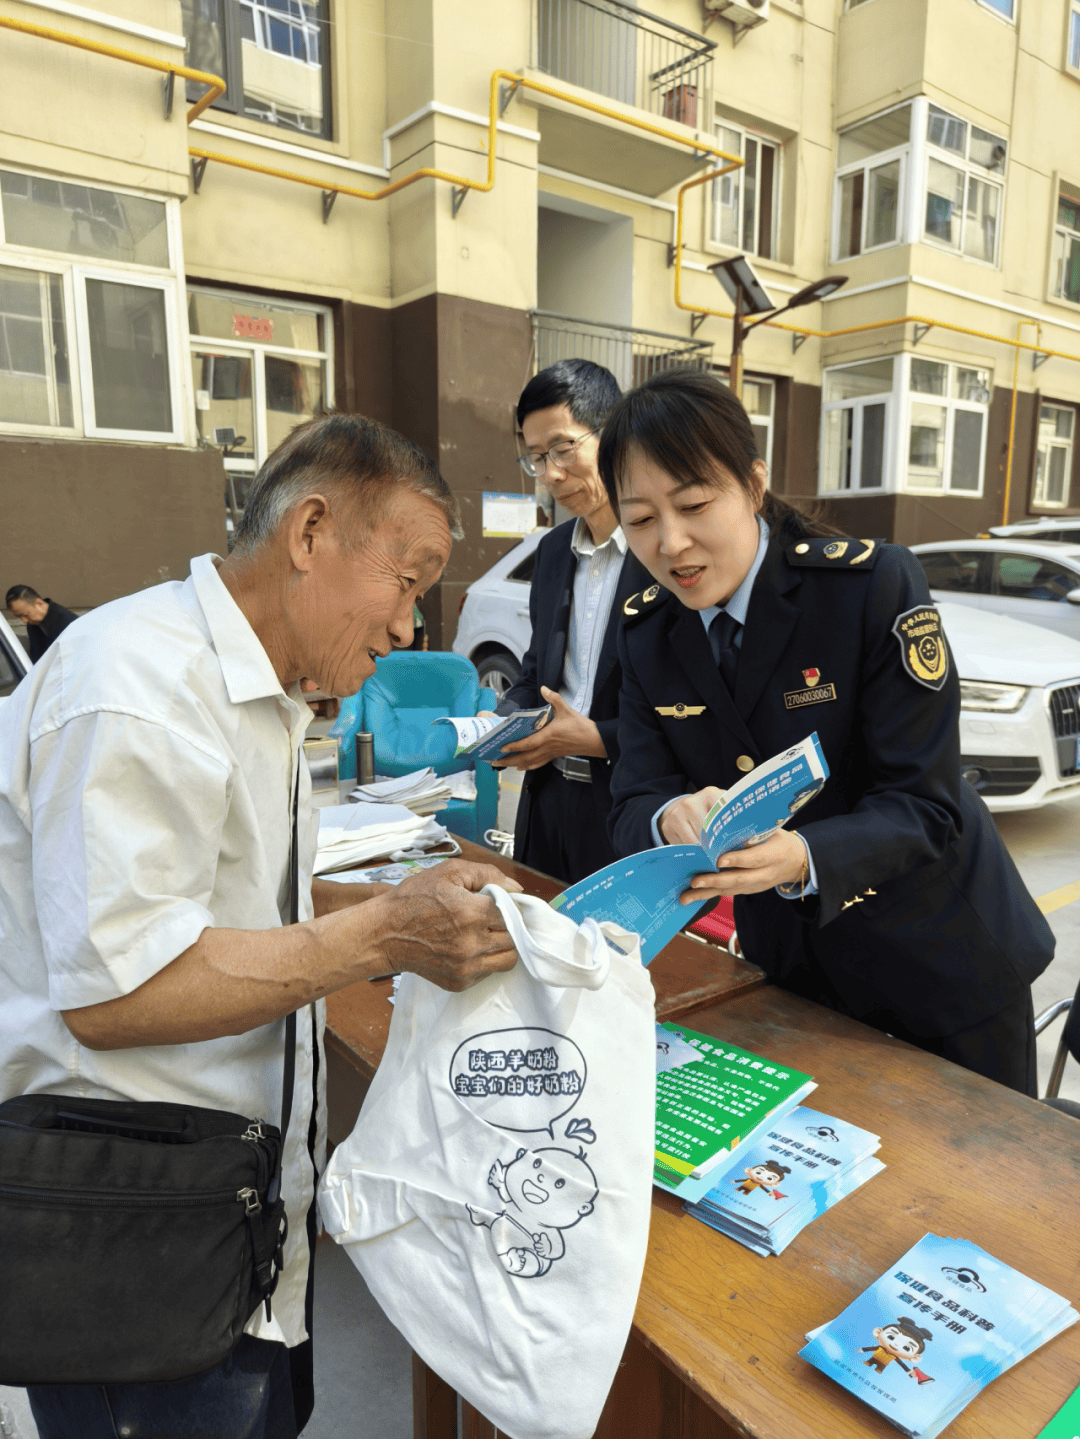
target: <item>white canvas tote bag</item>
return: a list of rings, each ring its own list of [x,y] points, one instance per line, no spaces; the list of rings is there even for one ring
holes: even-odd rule
[[[336,1149],[320,1186],[320,1212],[328,1233],[344,1245],[386,1314],[421,1358],[511,1439],[589,1439],[598,1421],[630,1329],[647,1247],[654,1141],[655,1067],[654,994],[635,936],[610,924],[575,924],[536,899],[489,886],[520,956],[513,971],[489,977],[464,993],[449,993],[409,973],[401,981],[385,1053],[351,1136]]]

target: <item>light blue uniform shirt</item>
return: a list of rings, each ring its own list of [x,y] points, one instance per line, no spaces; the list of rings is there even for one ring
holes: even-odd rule
[[[714,637],[709,631],[715,617],[724,611],[737,621],[740,627],[735,636],[734,643],[741,650],[745,622],[754,583],[764,561],[768,546],[769,532],[764,520],[758,515],[759,543],[754,561],[746,576],[726,606],[711,606],[699,612],[715,661],[720,662]],[[807,841],[800,835],[807,857],[809,876],[802,895],[817,894],[816,869]],[[654,846],[666,844],[659,830],[660,817],[673,801],[666,801],[653,816],[651,827]],[[777,892],[787,899],[800,898],[798,894],[786,893],[777,886]]]

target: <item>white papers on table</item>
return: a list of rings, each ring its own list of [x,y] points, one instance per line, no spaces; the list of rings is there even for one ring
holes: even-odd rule
[[[444,808],[452,796],[450,780],[436,775],[432,766],[402,776],[380,779],[371,784],[359,786],[351,792],[350,799],[369,804],[404,806],[417,815],[430,815]]]
[[[317,852],[313,873],[319,875],[334,870],[355,867],[375,858],[410,850],[428,850],[447,840],[447,830],[431,818],[425,818],[402,805],[359,803],[321,809]]]

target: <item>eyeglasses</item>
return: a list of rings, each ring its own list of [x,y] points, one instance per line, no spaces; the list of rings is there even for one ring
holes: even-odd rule
[[[518,456],[517,461],[528,478],[539,479],[544,474],[549,458],[560,468],[566,468],[574,459],[579,445],[587,438],[597,433],[597,430],[591,430],[571,441],[561,441],[551,446],[548,450],[537,455],[527,454]]]

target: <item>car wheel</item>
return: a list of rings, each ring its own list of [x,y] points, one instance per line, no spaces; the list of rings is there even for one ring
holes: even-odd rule
[[[502,700],[517,681],[520,673],[520,667],[513,657],[505,651],[499,651],[488,655],[476,662],[480,686],[494,691],[498,702]]]

